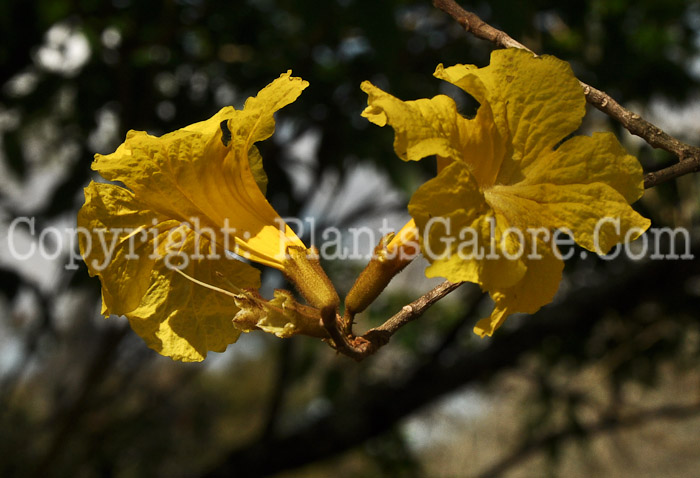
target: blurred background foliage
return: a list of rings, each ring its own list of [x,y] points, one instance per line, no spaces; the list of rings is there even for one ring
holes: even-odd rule
[[[466,35],[454,21],[425,1],[333,0],[329,1],[85,0],[4,0],[0,10],[0,476],[154,477],[217,476],[561,476],[692,476],[700,463],[698,436],[700,268],[697,260],[660,261],[586,258],[569,261],[558,299],[535,316],[511,319],[493,340],[477,340],[470,331],[489,303],[474,287],[463,287],[394,337],[377,355],[359,365],[333,353],[326,345],[302,338],[283,341],[253,333],[201,364],[176,364],[147,349],[120,317],[99,317],[99,284],[76,259],[71,232],[94,154],[112,152],[131,128],[160,134],[206,118],[225,105],[242,106],[244,100],[288,69],[312,83],[299,100],[279,114],[276,135],[260,145],[270,181],[268,198],[283,216],[315,217],[315,228],[374,226],[387,215],[400,227],[409,194],[433,172],[430,161],[406,165],[393,156],[391,130],[376,128],[359,116],[367,99],[358,86],[366,78],[404,100],[452,93],[466,115],[475,111],[473,101],[430,76],[438,63],[486,65],[492,46]],[[513,1],[465,2],[463,6],[537,51],[569,60],[579,76],[694,145],[700,137],[700,2],[679,0]],[[637,206],[659,226],[689,228],[693,251],[698,255],[699,177],[689,176],[651,190]],[[430,288],[419,264],[405,271],[362,319],[359,328],[375,325]],[[581,130],[613,129],[649,171],[674,160],[636,140],[597,112],[591,112]],[[340,291],[347,291],[362,262],[332,261],[326,265]],[[265,273],[266,290],[282,285],[279,275]],[[33,221],[10,227],[17,217],[33,217]]]

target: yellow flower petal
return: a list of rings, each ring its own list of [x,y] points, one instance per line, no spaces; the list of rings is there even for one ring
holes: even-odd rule
[[[98,275],[102,284],[104,314],[126,315],[132,327],[145,341],[149,347],[176,360],[197,361],[204,359],[208,351],[222,352],[228,344],[235,342],[240,332],[231,322],[238,309],[233,298],[197,285],[176,271],[175,267],[180,265],[183,273],[212,285],[224,287],[222,277],[242,288],[259,288],[259,272],[243,262],[227,258],[221,248],[216,249],[205,235],[197,235],[194,230],[175,220],[151,210],[131,192],[118,186],[93,182],[85,189],[86,203],[78,213],[78,224],[81,229],[80,248],[91,275]],[[219,260],[213,259],[213,254],[219,254]]]
[[[598,132],[590,136],[576,136],[564,141],[555,151],[545,151],[534,160],[528,167],[524,168],[522,185],[543,184],[565,185],[601,183],[610,187],[622,195],[627,203],[633,203],[643,196],[643,172],[639,162],[634,156],[630,156],[611,132]]]
[[[427,277],[443,277],[453,282],[468,281],[480,284],[485,290],[512,285],[522,278],[526,270],[525,266],[518,253],[519,245],[512,236],[503,234],[509,226],[505,218],[496,213],[488,204],[465,163],[460,161],[455,161],[434,178],[428,181],[415,192],[408,206],[409,212],[414,219],[422,235],[422,254],[432,263],[426,270]]]
[[[604,255],[616,244],[625,240],[634,240],[649,227],[650,221],[640,215],[629,206],[623,196],[612,188],[601,183],[575,184],[561,186],[548,184],[496,186],[485,192],[487,201],[513,223],[523,230],[541,228],[566,230],[572,234],[576,242],[587,249]]]
[[[230,107],[224,108],[211,118],[160,137],[151,136],[143,132],[131,131],[116,152],[109,155],[97,155],[92,167],[107,179],[121,182],[154,211],[180,221],[192,221],[196,217],[203,227],[210,227],[220,231],[223,227],[229,231],[244,254],[252,260],[280,269],[284,268],[286,246],[305,247],[288,226],[284,224],[265,198],[259,184],[264,184],[260,156],[253,143],[269,138],[274,131],[274,112],[294,101],[308,84],[288,72],[260,91],[257,97],[249,98],[243,110],[237,111]]]
[[[552,56],[545,55],[534,58],[532,53],[517,48],[492,51],[490,64],[482,69],[471,65],[458,65],[448,68],[438,66],[435,76],[454,84],[473,96],[481,105],[480,109],[485,107],[490,109],[501,136],[512,145],[512,161],[522,161],[522,168],[544,151],[554,146],[578,128],[585,113],[585,99],[578,81],[574,76],[568,64]]]
[[[474,332],[482,337],[492,335],[495,330],[502,325],[508,315],[516,313],[534,313],[542,307],[552,301],[558,289],[564,265],[563,261],[542,243],[535,247],[541,257],[536,259],[523,256],[526,272],[516,284],[505,288],[495,288],[489,292],[495,303],[494,309],[490,317],[480,320],[474,328]]]
[[[546,151],[523,170],[524,180],[512,185],[497,185],[485,192],[487,199],[492,206],[502,211],[511,221],[523,228],[543,227],[569,230],[578,244],[594,252],[606,253],[616,244],[624,240],[634,240],[650,226],[650,221],[629,207],[628,203],[636,201],[643,194],[643,174],[639,161],[627,154],[612,133],[595,133],[593,137],[579,136],[568,139],[554,151]]]
[[[444,95],[440,95],[428,100],[424,99],[404,102],[386,93],[365,80],[360,87],[368,94],[368,106],[362,114],[372,122],[381,126],[387,123],[391,124],[396,133],[394,144],[397,155],[405,161],[419,160],[427,156],[436,154],[445,157],[459,157],[460,153],[461,124],[458,120],[463,118],[458,114],[454,100]]]
[[[476,121],[467,120],[458,113],[454,100],[444,95],[439,95],[431,99],[423,99],[403,102],[366,81],[362,84],[362,88],[368,95],[368,106],[361,115],[380,126],[391,125],[395,132],[394,148],[398,156],[404,160],[419,160],[428,156],[437,155],[439,159],[460,160],[468,162],[479,184],[493,183],[501,162],[483,161],[483,158],[504,158],[507,154],[506,143],[496,128],[491,112],[488,108],[479,108]],[[442,161],[440,169],[446,164]]]
[[[263,195],[266,195],[268,179],[265,171],[263,167],[263,162],[261,154],[256,146],[252,146],[249,151],[248,155],[251,172],[256,183]]]

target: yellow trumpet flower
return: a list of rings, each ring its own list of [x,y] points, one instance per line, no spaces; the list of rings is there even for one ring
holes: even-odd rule
[[[78,224],[85,233],[80,236],[81,252],[92,276],[97,275],[102,282],[103,314],[126,315],[133,329],[157,352],[179,360],[198,361],[206,357],[207,351],[222,351],[244,331],[256,328],[250,321],[251,315],[265,320],[260,298],[255,293],[260,284],[259,270],[234,257],[232,253],[287,273],[295,282],[309,283],[313,293],[299,287],[313,306],[337,305],[337,297],[325,275],[309,255],[306,246],[282,220],[265,198],[266,178],[255,143],[271,137],[275,129],[274,113],[296,99],[308,84],[288,71],[247,101],[242,111],[227,106],[209,119],[159,137],[136,131],[129,132],[124,143],[112,154],[96,156],[93,168],[106,179],[120,182],[125,186],[92,182],[85,190],[86,200],[78,215]],[[296,329],[323,335],[317,313],[308,319],[314,323],[301,324],[300,314],[295,312],[294,321],[285,328],[285,336],[292,335]],[[246,303],[258,312],[240,315],[248,318],[240,328],[233,319]],[[278,312],[275,324],[281,320]]]
[[[421,250],[431,264],[426,270],[427,277],[444,277],[453,282],[471,281],[488,291],[496,304],[492,315],[476,324],[475,331],[479,336],[491,335],[512,312],[533,313],[552,300],[560,282],[563,263],[552,237],[559,229],[568,232],[583,248],[603,254],[621,241],[638,237],[651,223],[628,206],[643,195],[642,169],[637,159],[627,154],[611,132],[567,138],[580,126],[585,110],[585,97],[568,64],[551,56],[536,57],[522,49],[494,50],[489,67],[479,68],[473,65],[439,66],[434,75],[465,90],[480,103],[476,116],[470,120],[460,115],[453,100],[445,95],[404,102],[365,81],[361,88],[370,96],[363,115],[378,126],[391,125],[395,131],[394,149],[402,160],[411,161],[434,155],[438,157],[438,175],[416,190],[407,208],[420,232]],[[391,245],[400,249],[401,242]]]

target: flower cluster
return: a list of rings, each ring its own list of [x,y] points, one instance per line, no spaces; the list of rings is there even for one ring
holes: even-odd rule
[[[262,330],[284,337],[300,334],[327,339],[338,348],[349,340],[354,314],[364,310],[415,254],[400,254],[405,249],[421,250],[430,263],[426,276],[478,283],[495,301],[493,313],[476,324],[475,333],[490,336],[512,312],[532,313],[554,298],[564,265],[550,234],[566,230],[581,247],[602,254],[624,239],[635,239],[650,223],[629,206],[643,194],[642,171],[635,157],[629,156],[611,133],[572,137],[585,113],[585,96],[566,62],[513,49],[495,51],[487,68],[464,65],[437,68],[435,75],[463,89],[481,104],[474,118],[461,117],[452,98],[445,96],[403,102],[365,81],[361,87],[368,95],[368,106],[362,115],[379,126],[390,125],[395,131],[394,150],[407,162],[437,156],[438,173],[415,192],[407,207],[413,219],[398,233],[381,239],[374,256],[345,299],[345,319],[338,316],[339,298],[317,259],[265,199],[266,177],[256,144],[274,134],[274,112],[294,101],[308,84],[288,71],[249,100],[241,111],[228,106],[209,119],[159,137],[131,130],[114,154],[97,155],[92,169],[119,185],[93,182],[85,189],[85,203],[78,215],[78,225],[92,233],[80,237],[81,252],[91,274],[101,278],[104,314],[126,315],[134,331],[159,353],[183,361],[203,360],[208,351],[222,351],[243,332]],[[260,272],[239,257],[282,271],[296,286],[309,305],[300,305],[288,291],[277,291],[271,301],[259,296]],[[512,231],[540,231],[544,234],[512,235]],[[464,249],[465,238],[482,248]],[[201,233],[216,229],[225,235]]]

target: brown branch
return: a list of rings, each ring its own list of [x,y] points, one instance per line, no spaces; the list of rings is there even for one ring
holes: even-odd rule
[[[681,161],[670,166],[654,172],[649,172],[644,175],[644,188],[650,188],[662,183],[693,172],[700,172],[700,154],[695,147],[695,150],[692,155],[687,160]]]
[[[397,313],[380,326],[369,330],[361,336],[355,336],[351,331],[347,333],[340,332],[344,329],[340,325],[342,319],[337,315],[333,321],[330,316],[324,318],[324,324],[330,335],[336,350],[341,353],[359,361],[375,353],[378,349],[387,344],[392,336],[403,326],[419,317],[435,303],[460,286],[463,282],[453,283],[445,281],[411,303],[406,305]]]
[[[445,281],[424,295],[409,304],[405,305],[399,312],[390,318],[381,326],[368,330],[363,336],[353,338],[353,348],[361,353],[361,359],[376,352],[379,348],[388,343],[390,339],[400,328],[419,317],[436,302],[440,300],[451,292],[458,288],[463,282],[454,283]]]
[[[323,324],[329,335],[332,342],[332,346],[339,352],[352,358],[358,361],[362,360],[366,355],[363,350],[357,347],[354,341],[355,337],[344,332],[344,327],[341,326],[342,320],[334,310],[330,308],[325,308],[321,313]]]
[[[364,335],[365,337],[369,334],[379,333],[392,335],[409,322],[419,317],[430,307],[436,302],[459,287],[464,282],[458,282],[454,283],[445,281],[434,288],[423,296],[409,304],[404,306],[401,311],[393,316],[380,326],[370,330]]]
[[[607,94],[583,82],[580,82],[586,98],[587,102],[620,123],[632,134],[640,137],[646,141],[650,146],[668,151],[679,159],[678,163],[658,171],[646,173],[644,179],[644,187],[649,188],[686,174],[700,171],[700,147],[689,145],[680,141],[644,119],[639,115],[628,110]],[[478,38],[489,41],[502,48],[521,48],[536,54],[525,46],[512,38],[506,33],[493,27],[471,12],[466,11],[453,0],[433,0],[434,6],[446,12],[465,28],[465,30]]]

